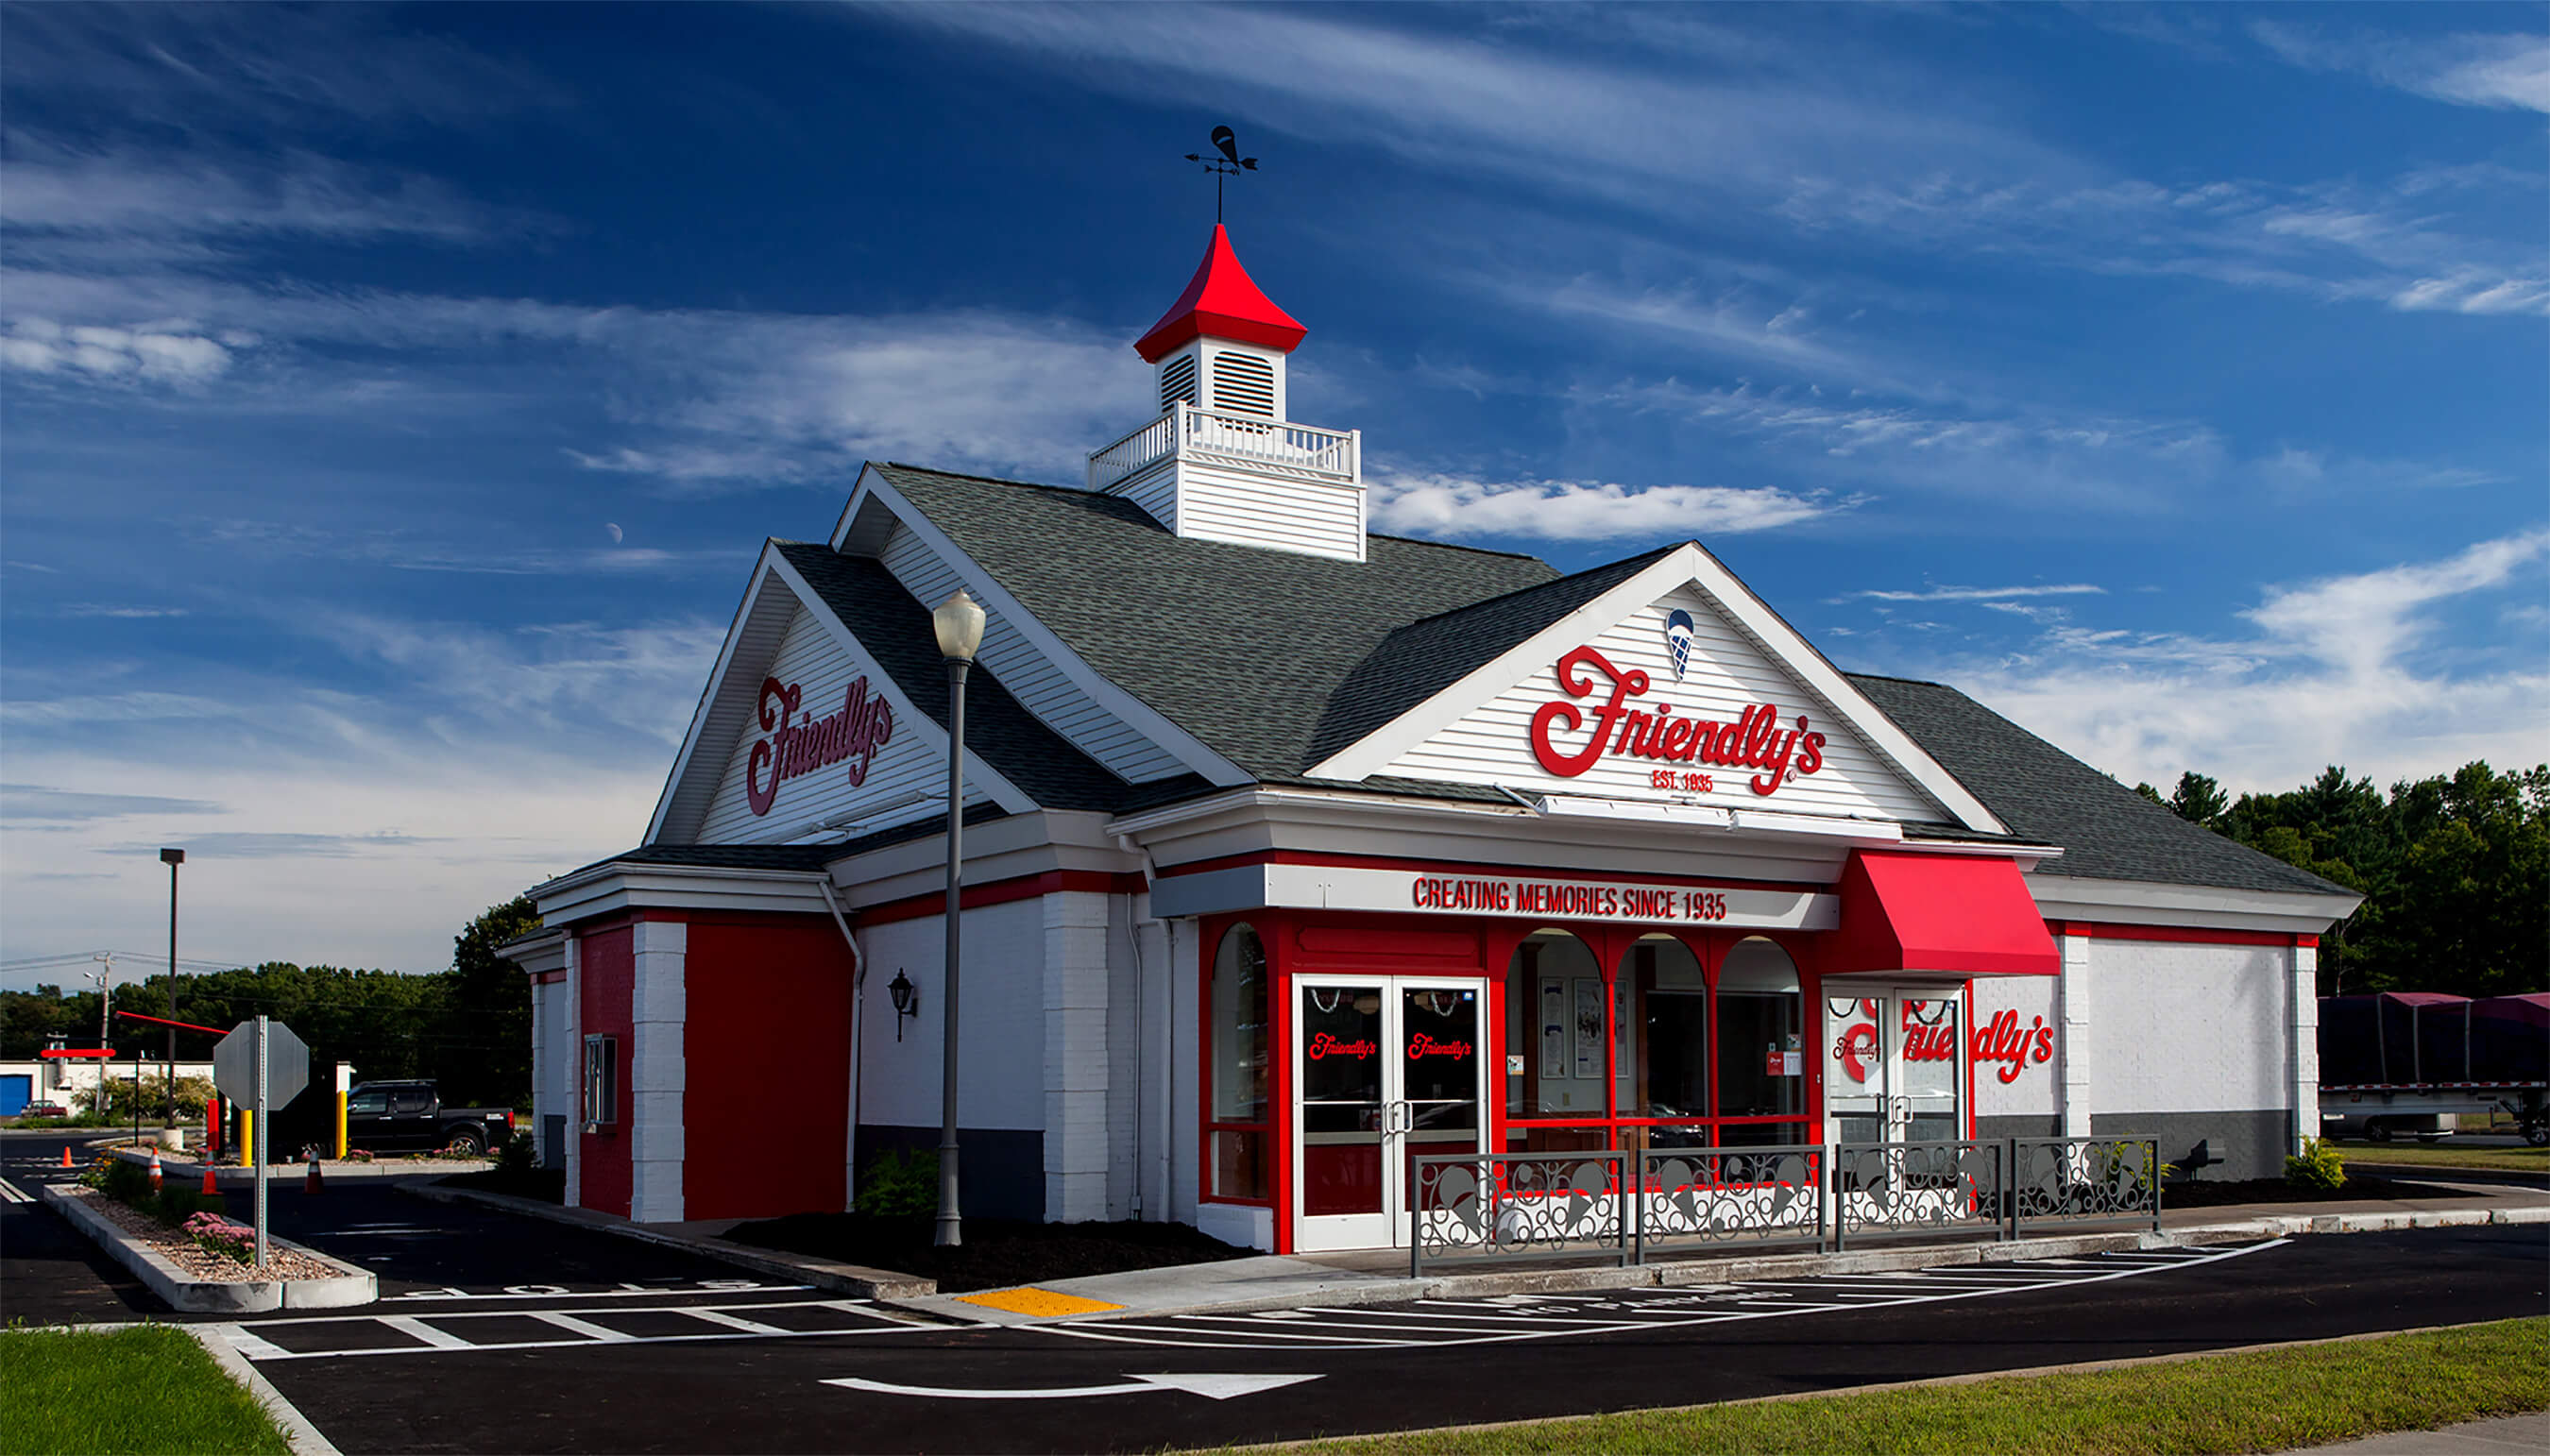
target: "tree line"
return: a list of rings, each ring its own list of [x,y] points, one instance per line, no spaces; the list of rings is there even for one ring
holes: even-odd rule
[[[289,1026],[323,1058],[350,1062],[362,1080],[432,1078],[447,1103],[528,1108],[532,1089],[532,1033],[529,983],[522,970],[494,954],[497,946],[539,925],[539,915],[527,897],[482,912],[456,938],[452,966],[442,972],[415,974],[281,962],[179,978],[174,1019],[226,1029],[260,1013]],[[30,1059],[57,1038],[73,1048],[98,1046],[101,993],[41,984],[33,991],[0,991],[0,1059]],[[167,1027],[116,1019],[106,1040],[123,1057],[157,1058],[166,1052]],[[164,976],[117,987],[113,1009],[170,1018]],[[214,1038],[199,1032],[178,1032],[180,1061],[209,1059]]]
[[[2167,797],[2147,783],[2135,790],[2185,819],[2360,893],[2365,904],[2321,939],[2319,990],[2324,995],[2429,990],[2482,998],[2550,990],[2550,765],[2501,772],[2476,760],[2448,775],[2395,782],[2386,792],[2334,765],[2295,791],[2227,797],[2216,780],[2190,770]]]

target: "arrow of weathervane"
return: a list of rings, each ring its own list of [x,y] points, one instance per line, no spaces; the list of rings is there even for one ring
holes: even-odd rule
[[[1128,1375],[1129,1384],[1040,1389],[966,1389],[901,1385],[855,1378],[837,1378],[822,1381],[826,1385],[892,1395],[957,1400],[1021,1400],[1085,1398],[1179,1391],[1221,1401],[1319,1379],[1319,1374],[1282,1375],[1193,1372]]]

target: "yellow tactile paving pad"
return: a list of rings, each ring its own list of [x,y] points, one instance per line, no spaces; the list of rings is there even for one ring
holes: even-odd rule
[[[1107,1311],[1121,1310],[1123,1306],[1033,1287],[1022,1287],[953,1297],[956,1301],[1034,1317],[1046,1317]]]

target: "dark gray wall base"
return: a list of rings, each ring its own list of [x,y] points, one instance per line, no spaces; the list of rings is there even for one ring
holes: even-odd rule
[[[2094,1114],[2091,1130],[2097,1136],[2146,1136],[2158,1139],[2162,1160],[2177,1165],[2184,1176],[2210,1182],[2227,1182],[2282,1177],[2292,1115],[2286,1109],[2216,1112]]]
[[[968,1215],[1041,1221],[1044,1216],[1043,1135],[1040,1130],[958,1128],[960,1211]],[[935,1152],[941,1135],[938,1126],[861,1124],[857,1132],[857,1164],[862,1182],[874,1161],[894,1151]]]

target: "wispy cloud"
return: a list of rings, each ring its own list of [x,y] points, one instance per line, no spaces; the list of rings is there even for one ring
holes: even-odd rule
[[[0,783],[0,819],[19,825],[34,823],[77,823],[153,815],[194,815],[222,812],[223,805],[206,800],[62,789],[40,784]]]
[[[2362,31],[2339,35],[2282,21],[2261,19],[2250,22],[2249,32],[2261,45],[2291,64],[2310,70],[2359,74],[2380,83],[2436,100],[2466,106],[2550,112],[2550,37],[2539,34],[2462,34],[2421,39]]]
[[[2102,595],[2106,589],[2091,583],[2025,585],[1992,588],[1957,586],[1936,586],[1917,590],[1900,589],[1872,589],[1851,593],[1846,596],[1897,602],[1992,602],[2055,596]]]
[[[1677,538],[1765,531],[1800,524],[1857,504],[1774,489],[1680,485],[1633,487],[1613,483],[1522,480],[1490,481],[1445,474],[1387,474],[1371,479],[1369,511],[1374,528],[1389,533],[1449,539],[1537,537],[1565,541]]]
[[[2550,721],[2550,673],[2542,670],[2538,639],[2482,657],[2436,651],[2437,615],[2521,581],[2538,588],[2550,532],[2537,530],[2474,544],[2448,557],[2265,589],[2260,604],[2240,615],[2257,630],[2248,635],[2157,632],[2057,624],[2026,650],[1996,661],[1945,659],[1924,664],[2004,713],[2122,779],[2169,783],[2188,768],[2215,776],[2234,789],[2288,789],[2331,762],[2382,780],[2443,772],[2473,758],[2525,767],[2548,758],[2541,725]]]

